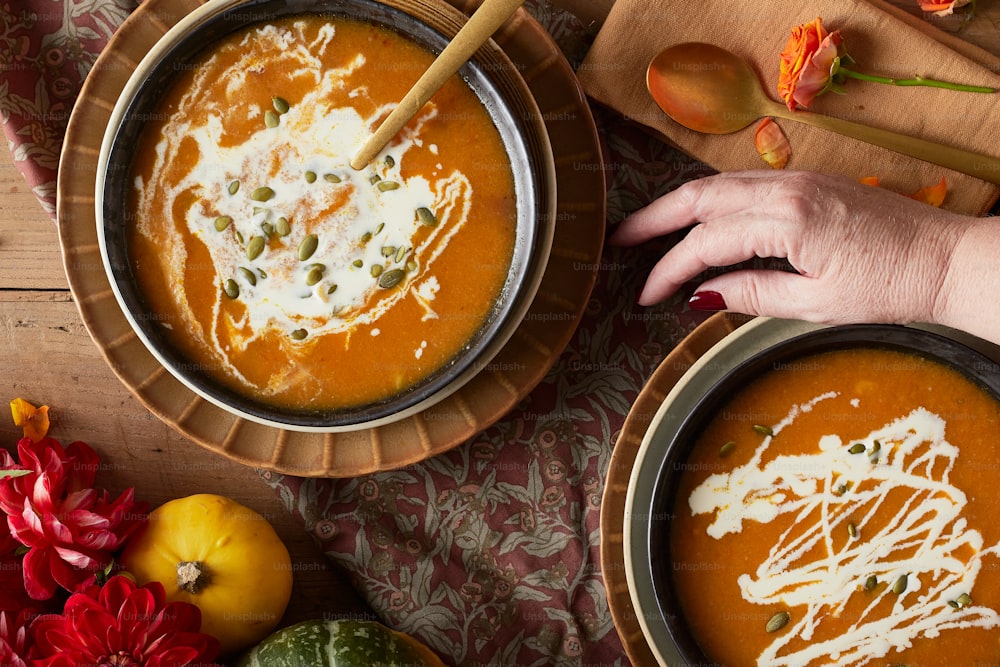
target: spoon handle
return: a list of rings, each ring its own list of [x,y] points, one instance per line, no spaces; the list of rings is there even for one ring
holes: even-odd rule
[[[1000,158],[976,153],[915,137],[906,135],[837,118],[806,111],[789,111],[783,104],[775,103],[770,115],[801,122],[859,140],[921,160],[957,171],[996,184],[1000,184]]]
[[[393,110],[349,161],[352,168],[359,170],[367,166],[410,119],[414,117],[439,88],[469,60],[472,56],[526,0],[485,0],[472,15]]]

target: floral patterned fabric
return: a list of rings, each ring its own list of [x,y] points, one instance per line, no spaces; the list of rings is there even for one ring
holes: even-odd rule
[[[634,306],[641,284],[659,253],[648,248],[641,250],[608,249],[600,263],[598,281],[576,335],[542,383],[507,418],[452,451],[406,469],[345,480],[297,478],[262,472],[262,476],[330,557],[348,570],[373,609],[390,625],[420,637],[452,665],[628,664],[610,615],[599,556],[599,517],[604,480],[613,446],[634,398],[666,353],[704,318],[687,310],[681,298],[649,310]],[[14,159],[46,210],[54,216],[56,170],[63,131],[76,95],[99,50],[133,6],[126,0],[8,0],[0,6],[0,113]],[[685,181],[708,174],[710,170],[599,107],[594,110],[603,142],[608,188],[608,223],[613,225],[629,212]],[[589,44],[588,31],[573,15],[550,6],[546,0],[531,0],[527,6],[557,41],[572,65],[581,62]]]

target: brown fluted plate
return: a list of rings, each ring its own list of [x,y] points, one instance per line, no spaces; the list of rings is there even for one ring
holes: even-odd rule
[[[97,235],[94,195],[98,157],[108,118],[131,72],[154,43],[186,15],[201,5],[201,0],[145,0],[121,26],[99,58],[82,89],[67,129],[58,178],[58,223],[65,270],[83,322],[116,375],[151,412],[191,440],[230,459],[260,468],[301,476],[345,477],[402,467],[444,452],[498,421],[540,382],[573,335],[595,282],[604,239],[605,186],[598,134],[589,108],[572,69],[546,31],[522,8],[493,38],[517,67],[534,97],[550,139],[557,175],[556,225],[551,253],[538,291],[521,325],[487,368],[446,399],[410,417],[379,427],[340,433],[305,432],[278,428],[239,418],[194,393],[159,364],[134,333],[119,306],[104,269]],[[451,5],[469,15],[478,5],[477,0],[448,0]],[[424,7],[424,0],[392,0],[397,7]]]

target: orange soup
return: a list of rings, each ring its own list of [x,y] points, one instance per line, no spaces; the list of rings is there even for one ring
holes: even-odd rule
[[[273,405],[307,409],[356,407],[391,397],[447,365],[483,325],[503,289],[515,245],[516,207],[513,174],[501,136],[477,95],[458,76],[450,80],[366,170],[354,171],[348,164],[353,154],[434,58],[428,51],[387,29],[336,18],[302,16],[256,25],[228,37],[181,73],[146,126],[137,149],[132,178],[130,253],[149,308],[168,331],[168,338],[193,364],[244,395]]]
[[[774,369],[739,391],[705,428],[684,468],[671,529],[673,583],[696,639],[709,659],[733,667],[775,665],[996,665],[1000,650],[1000,509],[1000,405],[990,394],[949,367],[908,353],[873,349],[850,349],[817,354]]]

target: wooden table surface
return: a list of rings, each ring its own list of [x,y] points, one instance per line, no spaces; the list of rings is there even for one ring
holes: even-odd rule
[[[0,149],[0,331],[3,352],[0,356],[0,406],[17,397],[52,407],[51,435],[64,442],[83,440],[96,449],[104,464],[97,483],[115,493],[134,485],[140,497],[155,506],[167,500],[199,492],[222,493],[258,511],[270,519],[293,554],[295,566],[295,594],[286,621],[339,612],[367,614],[367,609],[349,586],[343,573],[324,557],[308,535],[289,516],[255,470],[228,461],[193,444],[151,415],[109,369],[81,321],[63,270],[57,229],[11,162],[10,152]],[[980,2],[975,22],[955,17],[935,23],[1000,55],[1000,3]],[[552,0],[555,6],[572,8],[595,31],[613,0]],[[4,408],[0,410],[0,442],[10,448],[21,435]],[[912,10],[916,0],[893,0]]]

